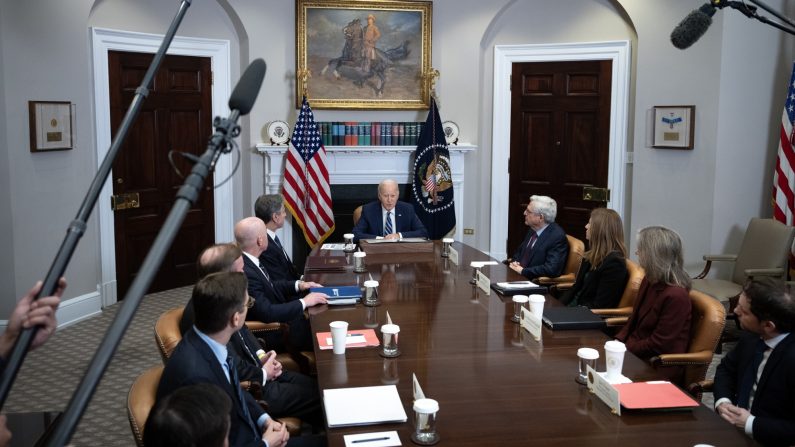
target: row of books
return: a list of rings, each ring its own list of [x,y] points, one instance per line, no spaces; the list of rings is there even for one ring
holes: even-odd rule
[[[416,146],[421,131],[424,124],[423,122],[317,122],[324,146]]]

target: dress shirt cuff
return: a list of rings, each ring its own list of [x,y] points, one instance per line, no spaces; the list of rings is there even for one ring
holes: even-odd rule
[[[714,407],[715,411],[717,411],[718,407],[723,404],[726,403],[732,404],[731,403],[733,402],[728,398],[724,397],[719,399],[715,402]]]
[[[294,286],[295,292],[300,292],[300,288],[299,286],[301,282],[300,280],[296,280]]]
[[[402,233],[398,232],[399,239],[402,239],[403,237]]]
[[[305,310],[306,310],[306,306],[307,307],[303,298],[299,299],[299,301],[300,301],[302,305],[302,309]]]
[[[257,425],[261,431],[265,432],[264,431],[266,423],[270,420],[270,417],[268,413],[264,413],[258,418],[257,423]]]
[[[752,438],[753,438],[753,424],[755,417],[756,416],[750,415],[749,416],[746,421],[744,429],[746,435],[747,435]]]
[[[267,383],[268,379],[268,377],[266,369],[263,367],[261,368],[263,377],[262,382],[263,386]]]

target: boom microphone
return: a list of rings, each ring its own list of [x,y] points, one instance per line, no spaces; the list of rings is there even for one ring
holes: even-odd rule
[[[257,97],[266,71],[266,64],[263,59],[258,58],[249,65],[241,77],[234,89],[231,95],[228,103],[230,110],[238,110],[241,116],[246,115],[250,112]]]
[[[696,10],[694,10],[683,19],[674,29],[671,34],[671,41],[674,46],[679,49],[685,49],[689,47],[699,39],[707,30],[712,22],[712,17],[715,13],[715,6],[711,3],[706,3]]]

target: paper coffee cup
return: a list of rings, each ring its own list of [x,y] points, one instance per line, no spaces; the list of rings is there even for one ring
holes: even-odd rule
[[[344,321],[332,321],[330,324],[331,335],[334,354],[344,354],[346,349],[347,331],[348,327],[348,323]]]
[[[529,295],[530,309],[532,313],[542,319],[543,314],[543,310],[545,301],[545,297],[539,294]]]
[[[626,351],[626,347],[624,343],[616,340],[606,341],[604,346],[606,362],[607,376],[607,381],[614,381],[620,379],[622,374],[623,363],[624,355]]]

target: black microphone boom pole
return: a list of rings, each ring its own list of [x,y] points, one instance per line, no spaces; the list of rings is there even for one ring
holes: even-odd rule
[[[114,161],[124,141],[129,130],[132,126],[147,95],[153,79],[168,48],[192,0],[182,0],[179,9],[168,30],[162,43],[140,85],[109,149],[97,173],[94,178],[75,218],[70,224],[65,237],[51,265],[40,291],[35,298],[52,295],[56,289],[59,279],[64,273],[86,227],[87,221],[96,203],[102,187],[110,172]],[[39,327],[33,327],[23,331],[18,338],[7,361],[7,365],[0,378],[0,410],[6,401],[12,385]]]
[[[222,153],[231,150],[232,139],[240,134],[240,128],[236,122],[240,116],[249,113],[259,91],[265,72],[265,62],[261,59],[256,59],[246,70],[234,90],[229,101],[231,112],[227,119],[216,118],[213,123],[216,129],[210,140],[206,149],[177,193],[175,202],[124,299],[117,315],[105,335],[81,382],[52,434],[44,445],[58,447],[65,445],[70,439],[84,411],[143,297],[155,276],[187,213],[196,201],[215,160]]]

